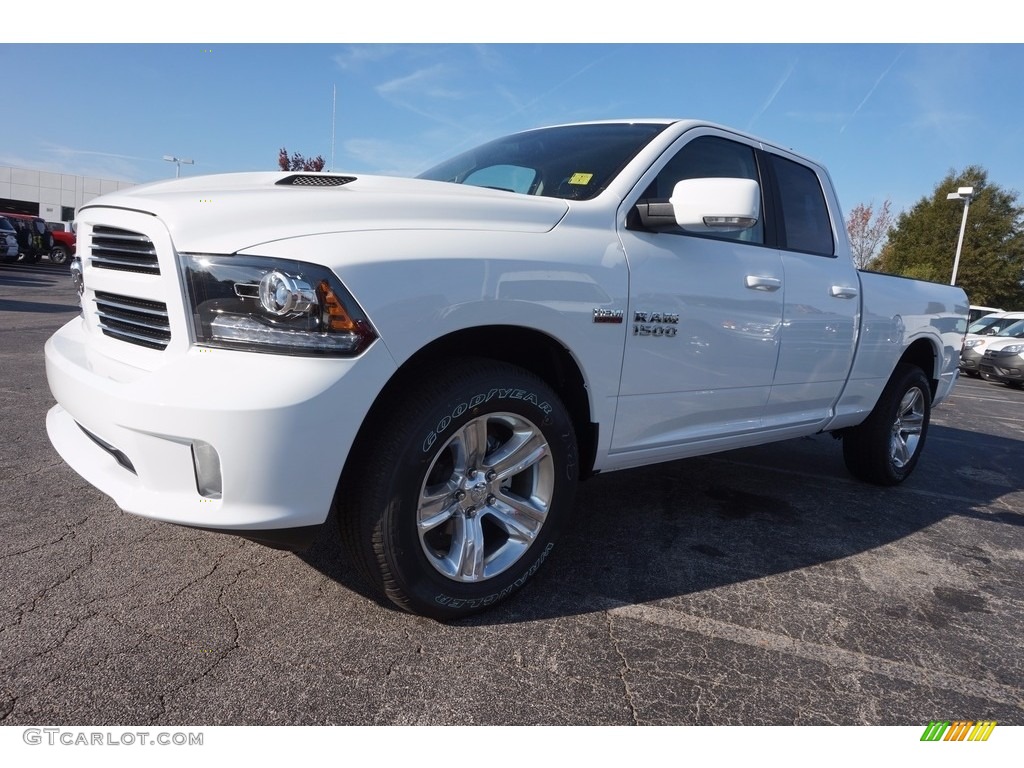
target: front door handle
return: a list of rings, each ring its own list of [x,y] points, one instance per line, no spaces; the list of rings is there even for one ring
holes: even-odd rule
[[[777,278],[753,275],[747,275],[745,279],[746,287],[750,289],[769,292],[773,292],[779,289],[783,282]]]

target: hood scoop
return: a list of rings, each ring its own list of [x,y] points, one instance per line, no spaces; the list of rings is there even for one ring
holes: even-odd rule
[[[356,180],[356,177],[348,176],[313,174],[296,174],[284,178],[276,182],[276,185],[287,186],[314,187],[331,187],[340,186]]]

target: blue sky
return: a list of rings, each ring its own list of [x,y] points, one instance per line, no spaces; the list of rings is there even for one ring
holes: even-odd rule
[[[505,133],[558,122],[626,117],[699,117],[738,128],[822,161],[830,170],[846,212],[858,203],[891,199],[896,210],[905,209],[930,192],[947,171],[978,163],[988,170],[990,180],[1008,189],[1024,190],[1024,153],[1022,149],[1024,44],[839,44],[467,43],[251,44],[205,42],[128,44],[0,42],[0,71],[21,73],[18,80],[38,85],[19,89],[5,107],[37,118],[0,120],[0,164],[143,182],[174,176],[174,165],[160,159],[169,154],[196,160],[182,175],[276,168],[279,147],[331,160],[332,90],[338,89],[333,168],[344,171],[413,175],[452,154]]]

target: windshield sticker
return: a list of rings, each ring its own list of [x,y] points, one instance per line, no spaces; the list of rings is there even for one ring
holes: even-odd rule
[[[575,173],[569,178],[568,183],[571,185],[585,185],[589,184],[593,177],[593,173]]]

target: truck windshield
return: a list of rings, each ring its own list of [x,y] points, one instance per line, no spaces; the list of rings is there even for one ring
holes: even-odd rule
[[[633,157],[656,136],[666,128],[666,124],[640,123],[608,123],[554,127],[524,132],[501,138],[461,154],[422,173],[417,178],[495,188],[517,193],[578,200],[590,199],[601,192]]]

